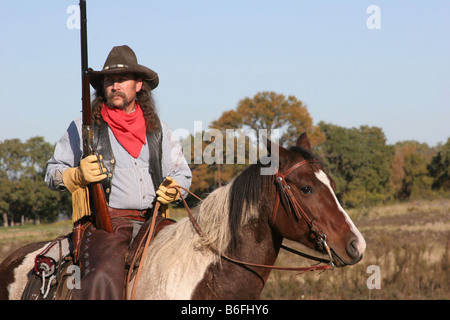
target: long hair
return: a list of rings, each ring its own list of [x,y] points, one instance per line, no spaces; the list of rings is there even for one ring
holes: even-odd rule
[[[160,123],[159,118],[156,112],[156,108],[154,100],[151,91],[150,87],[146,81],[143,81],[143,85],[141,90],[136,94],[136,100],[139,104],[143,112],[146,124],[147,132],[152,132],[160,129]],[[100,125],[102,117],[100,112],[103,104],[106,103],[106,99],[105,94],[103,89],[99,89],[99,90],[95,92],[95,98],[92,102],[92,110],[93,120],[96,125]]]

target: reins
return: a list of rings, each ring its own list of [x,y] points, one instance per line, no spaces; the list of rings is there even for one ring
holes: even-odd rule
[[[215,254],[219,255],[225,259],[238,264],[247,266],[264,268],[280,270],[291,271],[299,271],[302,273],[309,271],[313,271],[326,270],[335,267],[329,264],[320,266],[316,265],[308,267],[286,267],[270,265],[258,264],[254,263],[246,262],[232,258],[224,253],[220,253],[217,247],[211,243],[210,248]],[[207,238],[203,232],[194,217],[184,197],[180,195],[191,222],[200,237]],[[282,245],[281,248],[304,257],[315,260],[321,262],[329,262],[326,260],[322,259],[311,256],[300,252],[294,249]],[[181,188],[201,201],[203,200],[188,190],[180,186],[179,186],[173,188]]]
[[[323,271],[334,268],[333,260],[330,248],[326,242],[326,235],[321,231],[317,229],[313,222],[315,218],[311,219],[305,212],[294,196],[291,189],[285,179],[286,176],[299,167],[308,163],[314,163],[315,161],[305,160],[294,165],[283,174],[277,172],[275,175],[276,179],[275,182],[279,187],[274,208],[272,215],[272,224],[275,223],[277,213],[280,200],[280,193],[289,205],[289,209],[299,220],[303,217],[310,229],[315,235],[319,244],[321,244],[329,256],[329,260],[323,259],[306,254],[281,244],[282,249],[300,256],[323,263],[328,263],[325,265],[315,265],[307,267],[288,267],[251,263],[232,258],[225,254],[220,252],[214,244],[208,245],[211,251],[225,259],[240,265],[252,267],[289,271],[297,271],[301,274],[310,271]],[[190,221],[196,231],[201,238],[207,238],[195,219],[190,208],[181,192],[183,190],[190,194],[200,201],[204,201],[202,199],[184,187],[178,186],[168,187],[173,188],[178,190]],[[139,245],[141,247],[145,238],[146,239],[142,255],[143,259],[146,255],[150,242],[154,235],[156,218],[160,206],[160,202],[156,202],[150,227],[147,230]],[[134,300],[137,282],[140,276],[144,260],[141,260],[135,277],[130,299]],[[133,258],[127,278],[127,287],[130,281],[133,267],[137,259],[137,254]],[[127,299],[128,290],[126,290],[125,294]]]
[[[144,239],[146,239],[143,251],[141,257],[142,257],[137,270],[131,294],[131,300],[134,300],[136,289],[137,283],[140,276],[143,264],[143,259],[146,255],[150,242],[153,237],[155,229],[156,220],[160,206],[160,202],[156,202],[154,209],[154,214],[152,215],[152,219],[150,227],[146,231],[139,244],[138,248],[136,249],[136,253],[133,257],[127,276],[125,291],[125,299],[128,300],[128,285],[129,285],[134,265],[135,265],[138,255],[137,253],[142,246]]]

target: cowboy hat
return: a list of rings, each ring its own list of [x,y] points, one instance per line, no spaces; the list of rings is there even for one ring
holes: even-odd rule
[[[131,73],[136,74],[149,84],[151,90],[155,89],[159,83],[159,78],[156,72],[148,68],[137,63],[137,58],[133,50],[126,45],[121,46],[115,46],[110,52],[101,71],[95,71],[89,68],[90,83],[96,91],[103,89],[103,80],[104,76],[125,73]]]

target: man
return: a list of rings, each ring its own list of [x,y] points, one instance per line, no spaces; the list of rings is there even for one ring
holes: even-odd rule
[[[97,155],[91,155],[84,158],[81,131],[81,119],[73,121],[65,134],[57,144],[52,158],[48,161],[45,181],[52,190],[69,190],[73,197],[73,214],[79,218],[90,214],[88,196],[85,191],[88,184],[101,181],[107,199],[113,227],[112,233],[90,227],[84,234],[80,246],[81,289],[73,291],[76,299],[122,299],[126,274],[125,269],[125,258],[128,247],[144,222],[148,218],[156,200],[164,204],[177,200],[180,195],[180,191],[169,187],[179,185],[188,189],[191,183],[191,172],[182,153],[180,145],[166,124],[156,114],[151,92],[159,83],[159,77],[153,70],[138,64],[136,56],[132,49],[127,46],[119,46],[112,49],[105,62],[103,71],[90,71],[91,84],[96,90],[96,97],[92,104],[94,144],[101,158],[103,167],[99,166]]]

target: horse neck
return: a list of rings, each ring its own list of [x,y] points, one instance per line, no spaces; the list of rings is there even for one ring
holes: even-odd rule
[[[256,190],[252,189],[255,185],[248,180],[244,181],[237,179],[232,183],[212,193],[201,206],[199,218],[201,225],[208,229],[206,233],[210,236],[211,243],[219,244],[218,248],[219,252],[232,259],[255,264],[273,265],[277,257],[283,238],[273,230],[269,223],[272,210],[275,200],[272,189],[269,184],[256,186]],[[250,267],[222,258],[216,265],[209,268],[194,294],[194,298],[202,299],[206,297],[226,299],[253,299],[258,298],[272,269]],[[214,241],[222,238],[227,241]],[[219,234],[228,235],[220,238]],[[224,215],[223,208],[228,209]],[[208,296],[213,291],[214,295]],[[203,221],[206,217],[209,221]],[[212,283],[209,279],[215,279]],[[227,244],[222,247],[220,244]],[[218,229],[222,231],[212,231]]]
[[[271,228],[268,222],[270,215],[269,208],[267,208],[267,212],[259,212],[259,218],[249,220],[246,225],[242,226],[238,237],[231,242],[226,251],[225,254],[231,258],[244,262],[267,265],[274,265],[278,255],[283,239],[280,235]],[[258,270],[258,274],[266,281],[270,273],[271,269],[264,269],[266,268]]]
[[[240,299],[245,300],[254,299],[258,300],[272,269],[250,267],[231,261],[226,258],[222,258],[219,264],[207,270],[203,278],[196,287],[196,289],[193,294],[193,299]],[[273,233],[267,222],[262,224],[261,218],[259,222],[255,221],[250,221],[240,229],[239,235],[235,240],[234,245],[230,243],[224,253],[227,257],[244,262],[271,265],[275,263],[282,240],[282,238]]]
[[[279,251],[283,239],[281,235],[272,229],[270,222],[276,199],[276,189],[274,181],[270,177],[266,177],[258,182],[253,184],[254,192],[250,186],[247,190],[244,189],[242,194],[238,190],[237,194],[241,197],[231,197],[232,204],[230,215],[233,217],[240,217],[234,220],[240,221],[241,225],[230,225],[231,228],[241,230],[230,243],[229,250],[236,251],[233,253],[239,255],[244,259],[248,257],[253,259],[255,263],[264,264],[273,264]],[[243,183],[246,186],[253,183]]]

